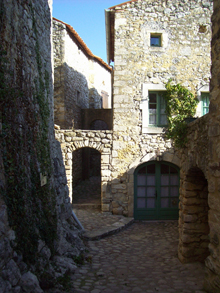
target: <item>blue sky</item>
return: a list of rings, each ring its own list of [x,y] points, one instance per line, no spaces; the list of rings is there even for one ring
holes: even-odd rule
[[[125,2],[126,1],[114,0],[53,0],[53,16],[58,19],[72,26],[77,32],[95,56],[96,55],[100,57],[107,63],[106,48],[105,20],[105,15],[104,10],[112,6]]]

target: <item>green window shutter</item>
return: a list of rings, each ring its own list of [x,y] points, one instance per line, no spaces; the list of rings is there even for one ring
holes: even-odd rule
[[[157,102],[157,93],[155,92],[149,92],[149,125],[153,125],[156,126],[157,124],[157,105],[158,107]]]
[[[149,125],[152,126],[163,126],[167,125],[167,117],[165,111],[166,107],[165,100],[163,97],[163,92],[156,92],[150,91],[149,94]]]
[[[201,96],[202,113],[202,115],[204,115],[208,113],[209,111],[209,93],[202,93]]]

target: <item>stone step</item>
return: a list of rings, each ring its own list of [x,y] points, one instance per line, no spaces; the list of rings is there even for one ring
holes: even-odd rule
[[[86,203],[84,204],[72,204],[73,209],[97,209],[101,210],[101,204],[92,203],[88,204],[90,203]]]

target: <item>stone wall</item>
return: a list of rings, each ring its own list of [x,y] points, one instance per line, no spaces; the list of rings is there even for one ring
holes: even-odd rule
[[[209,240],[208,209],[209,211],[208,202],[208,177],[209,179],[208,170],[209,160],[208,149],[209,149],[207,137],[208,137],[209,119],[209,115],[205,115],[189,125],[188,142],[185,148],[184,148],[179,151],[179,155],[181,159],[180,178],[180,192],[179,215],[179,233],[180,237],[179,242],[179,259],[183,262],[204,261],[209,254],[208,248]]]
[[[1,85],[0,102],[0,190],[0,291],[5,293],[14,292],[33,292],[40,293],[58,283],[58,279],[69,272],[74,272],[76,266],[72,258],[79,255],[84,248],[72,217],[72,211],[69,199],[67,183],[60,146],[54,136],[52,67],[51,60],[51,1],[37,0],[18,1],[14,0],[2,0],[0,4],[0,81]]]
[[[219,60],[220,53],[219,48],[220,42],[219,37],[220,25],[219,27],[220,15],[220,5],[219,1],[214,1],[214,12],[212,18],[212,64],[211,71],[212,75],[210,87],[211,89],[211,96],[209,112],[208,145],[208,157],[209,159],[207,167],[209,173],[208,176],[208,185],[209,223],[210,230],[209,235],[210,242],[209,247],[210,255],[206,260],[207,273],[205,283],[205,289],[209,292],[220,292],[220,256],[219,252],[220,244],[219,240],[220,238],[220,203],[219,198],[220,160],[220,139],[219,116],[220,95],[219,86],[219,75],[220,71]]]
[[[165,85],[170,78],[176,83],[180,83],[188,88],[195,94],[200,90],[208,87],[210,75],[210,50],[212,1],[206,1],[148,1],[130,1],[126,4],[121,4],[110,9],[110,19],[114,19],[109,29],[114,40],[114,51],[111,58],[114,62],[113,97],[113,137],[112,164],[112,204],[123,206],[123,213],[128,213],[131,217],[133,213],[132,199],[133,195],[133,179],[129,177],[131,164],[136,161],[147,162],[149,158],[154,156],[159,147],[161,153],[166,152],[174,154],[171,143],[163,138],[161,127],[148,127],[148,96],[149,90],[161,91],[165,90]],[[150,33],[160,34],[162,39],[162,47],[150,47]],[[123,181],[121,188],[118,182]],[[114,188],[115,183],[118,189]]]
[[[75,153],[78,152],[84,148],[91,148],[96,150],[100,152],[101,154],[101,197],[102,211],[109,211],[109,199],[110,195],[107,186],[111,179],[111,163],[112,159],[111,155],[112,145],[112,131],[108,130],[102,131],[76,130],[56,130],[55,138],[61,143],[62,150],[64,163],[66,171],[67,180],[69,188],[71,201],[72,199],[72,190],[73,180],[75,180],[72,175],[73,173],[73,164],[76,162],[72,159],[75,158]],[[77,155],[81,158],[81,152]],[[77,170],[78,174],[82,170]]]
[[[111,68],[99,58],[93,55],[91,51],[86,46],[82,39],[78,35],[73,28],[60,21],[54,19],[53,24],[54,61],[54,98],[55,110],[54,108],[55,123],[59,125],[64,129],[68,129],[72,128],[77,129],[82,129],[81,109],[101,109],[103,106],[103,91],[109,95],[107,108],[111,108]]]

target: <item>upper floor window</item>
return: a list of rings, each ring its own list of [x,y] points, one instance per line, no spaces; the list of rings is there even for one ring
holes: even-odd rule
[[[161,34],[153,34],[153,32],[150,36],[150,46],[153,47],[159,47],[163,46],[161,44]]]
[[[157,91],[149,91],[149,107],[148,105],[149,113],[149,126],[163,126],[167,125],[167,117],[165,111],[166,107],[165,100],[163,96],[163,92],[161,91],[155,92]]]
[[[201,114],[203,115],[207,114],[209,111],[209,93],[201,93],[201,107],[202,105]]]

